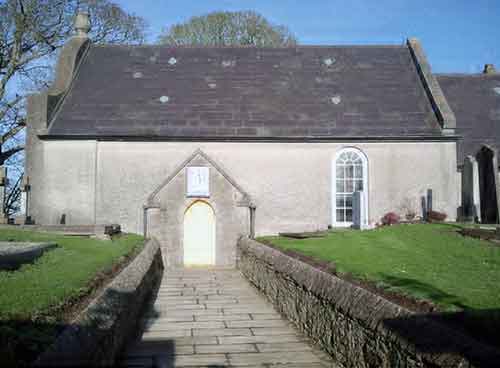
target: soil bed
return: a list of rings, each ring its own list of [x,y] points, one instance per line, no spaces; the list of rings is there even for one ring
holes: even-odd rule
[[[485,229],[477,228],[463,228],[458,231],[461,235],[484,240],[489,241],[491,245],[500,246],[500,233],[496,230]]]

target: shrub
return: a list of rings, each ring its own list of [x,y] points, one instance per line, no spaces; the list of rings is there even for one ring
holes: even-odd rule
[[[447,214],[445,213],[440,212],[436,211],[428,211],[427,216],[429,222],[439,222],[443,221],[447,218]]]
[[[381,221],[383,225],[391,225],[398,224],[400,220],[400,216],[397,214],[393,212],[388,212],[390,213],[386,213],[382,218]]]

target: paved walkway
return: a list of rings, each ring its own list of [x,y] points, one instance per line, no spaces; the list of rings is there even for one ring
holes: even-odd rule
[[[293,367],[334,367],[325,354],[312,348],[304,337],[276,312],[273,308],[241,275],[238,270],[217,270],[185,269],[181,270],[166,271],[156,301],[145,318],[145,330],[140,341],[128,349],[122,364],[131,367],[224,367],[228,366]]]

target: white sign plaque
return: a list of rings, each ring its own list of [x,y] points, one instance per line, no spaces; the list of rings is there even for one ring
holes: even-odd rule
[[[209,186],[209,167],[187,167],[187,196],[204,197],[210,197]]]

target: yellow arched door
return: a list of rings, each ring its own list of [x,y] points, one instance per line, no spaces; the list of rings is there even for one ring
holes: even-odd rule
[[[213,210],[206,202],[198,201],[191,205],[185,213],[184,218],[184,265],[215,265],[215,215]]]

